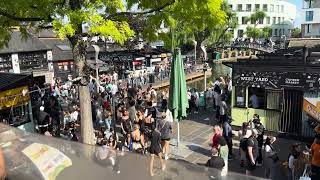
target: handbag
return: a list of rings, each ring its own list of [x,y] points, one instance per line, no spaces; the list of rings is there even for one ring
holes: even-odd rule
[[[300,180],[311,180],[311,179],[308,174],[307,171],[307,165],[305,165],[305,168],[303,174],[299,179]]]

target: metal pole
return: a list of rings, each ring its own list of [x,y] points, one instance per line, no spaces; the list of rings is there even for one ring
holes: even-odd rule
[[[206,70],[204,72],[204,91],[208,90],[207,89],[207,83]]]
[[[99,93],[99,86],[100,88],[99,83],[99,74],[98,61],[98,57],[100,49],[101,48],[97,45],[91,45],[93,46],[95,50],[95,54],[96,68],[96,79],[97,93]]]
[[[177,121],[177,148],[179,146],[180,142],[180,132],[179,121]]]

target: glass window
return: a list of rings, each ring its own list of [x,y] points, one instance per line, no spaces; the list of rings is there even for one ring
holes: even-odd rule
[[[63,63],[58,63],[58,69],[59,71],[63,71]]]
[[[306,11],[306,21],[313,21],[313,11]]]
[[[64,67],[64,71],[68,71],[69,70],[68,65],[65,64],[63,67]]]
[[[274,36],[278,36],[278,29],[275,29],[274,32]]]
[[[280,13],[279,12],[279,5],[277,5],[276,8],[276,12]]]
[[[242,12],[242,4],[238,4],[237,7],[237,11]]]
[[[243,37],[244,31],[241,29],[239,29],[238,32],[238,37]]]
[[[276,17],[273,17],[273,21],[272,24],[276,24]]]
[[[281,13],[284,13],[284,5],[281,5]]]
[[[303,8],[313,8],[314,6],[314,0],[304,0],[303,3]]]
[[[286,22],[285,21],[283,16],[282,19],[282,23]]]
[[[278,24],[282,23],[281,22],[281,17],[278,17]]]
[[[274,12],[274,5],[270,5],[270,12]]]
[[[242,17],[242,24],[247,24],[247,18],[246,17]]]
[[[312,29],[312,28],[311,24],[307,24],[306,27],[306,33],[311,33]]]
[[[260,4],[255,4],[255,11],[259,11],[260,9]]]
[[[262,18],[259,19],[259,24],[263,24],[264,19]]]
[[[246,107],[246,87],[244,87],[236,86],[235,89],[235,105],[233,106],[242,108]]]
[[[246,10],[247,12],[251,12],[251,4],[246,4]]]
[[[260,109],[264,109],[265,107],[265,89],[261,88],[259,88],[249,87],[249,97],[248,95],[249,99],[249,108]]]
[[[268,5],[267,4],[263,4],[263,11],[266,12],[268,11]]]
[[[267,96],[266,94],[267,100],[266,105],[267,107],[265,108],[269,109],[276,110],[281,110],[281,103],[282,95],[282,91],[271,90],[267,90]]]
[[[266,20],[267,22],[265,23],[270,24],[270,17],[267,17]]]

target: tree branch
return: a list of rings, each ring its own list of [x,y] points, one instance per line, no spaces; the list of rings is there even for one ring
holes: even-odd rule
[[[133,12],[120,12],[108,15],[106,18],[108,19],[113,18],[118,16],[127,15],[140,15],[149,14],[155,12],[160,12],[167,7],[175,3],[175,0],[172,0],[168,2],[163,5],[153,9],[147,10],[149,11]]]
[[[8,13],[1,10],[0,11],[0,16],[3,16],[16,21],[40,21],[45,20],[45,18],[41,17],[17,17],[14,15]]]

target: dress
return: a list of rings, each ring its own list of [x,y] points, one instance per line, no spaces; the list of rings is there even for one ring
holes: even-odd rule
[[[152,133],[151,143],[150,148],[150,154],[154,154],[158,155],[162,150],[160,142],[161,138],[160,136],[160,132],[156,130],[155,129]]]

